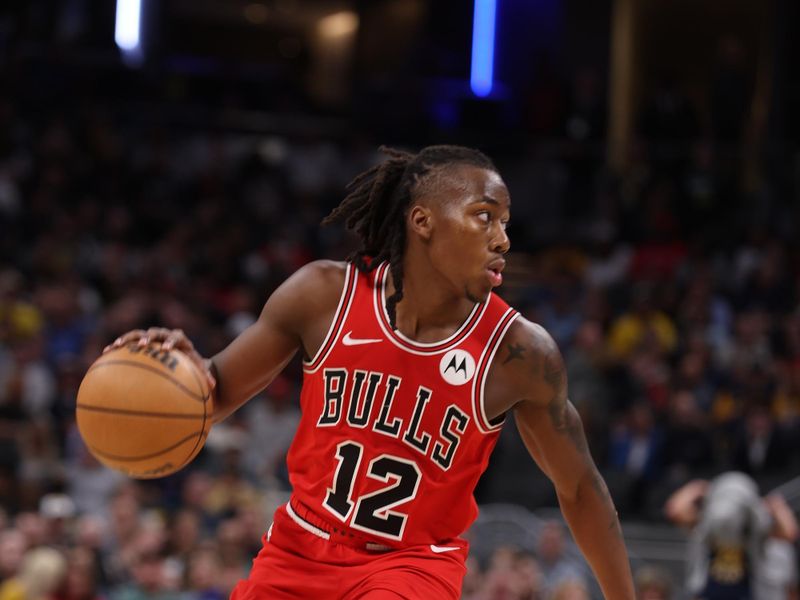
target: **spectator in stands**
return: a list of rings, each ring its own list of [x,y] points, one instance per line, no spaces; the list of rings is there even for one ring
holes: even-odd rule
[[[777,426],[768,406],[758,403],[748,407],[745,414],[743,426],[734,442],[733,453],[733,464],[734,468],[754,476],[773,474],[780,471],[788,466],[791,459],[791,449],[782,432]]]
[[[12,528],[8,528],[0,533],[0,581],[4,581],[12,578],[18,574],[24,558],[27,547],[27,541],[25,537],[19,530]]]
[[[24,293],[23,276],[17,269],[5,267],[0,273],[0,342],[7,343],[17,340],[30,338],[40,333],[44,325],[44,320],[40,309],[26,297]]]
[[[611,400],[610,386],[607,380],[605,370],[608,361],[601,322],[593,319],[586,319],[579,327],[575,335],[574,342],[566,351],[565,356],[566,367],[570,377],[570,398],[580,415],[586,432],[587,438],[595,456],[603,457],[605,449],[604,439],[608,426],[609,416],[614,412],[610,406]]]
[[[484,580],[484,575],[478,560],[474,555],[470,555],[465,562],[467,570],[462,585],[462,596],[463,600],[481,600],[482,596],[482,587]]]
[[[654,566],[646,565],[635,571],[634,580],[637,600],[672,600],[672,583],[668,575],[662,570]]]
[[[51,600],[102,600],[103,596],[99,594],[97,577],[98,573],[94,555],[91,550],[81,546],[77,546],[71,550],[67,556],[67,571],[60,590],[53,596]]]
[[[537,600],[542,597],[543,589],[543,585],[541,569],[538,561],[535,556],[527,553],[521,553],[517,555],[514,564],[514,574],[516,582],[516,586],[517,600]]]
[[[656,426],[651,408],[647,404],[639,402],[631,406],[627,415],[612,431],[609,458],[610,466],[618,472],[624,474],[626,480],[624,488],[628,491],[623,497],[622,506],[637,513],[643,506],[646,487],[653,484],[660,474],[662,445],[663,441],[660,429]],[[615,492],[620,488],[614,487]]]
[[[544,591],[541,571],[537,559],[532,555],[508,546],[498,546],[492,554],[489,566],[480,580],[481,571],[478,565],[473,565],[474,572],[467,577],[470,581],[470,595],[464,594],[464,598],[468,600],[542,600]]]
[[[230,590],[222,588],[222,567],[220,557],[214,545],[205,545],[197,548],[190,556],[187,563],[185,588],[190,590],[183,600],[224,600],[228,598]]]
[[[708,471],[713,465],[713,447],[708,435],[706,416],[699,410],[693,394],[686,390],[678,390],[673,393],[670,402],[669,416],[664,435],[663,463],[670,481],[684,482],[694,473]]]
[[[650,284],[640,283],[635,286],[630,310],[619,317],[612,323],[608,340],[610,352],[617,360],[626,360],[636,353],[646,349],[654,351],[660,354],[667,354],[673,351],[677,344],[677,333],[673,321],[664,313],[655,308],[653,294],[655,290]]]
[[[218,586],[227,596],[233,589],[239,580],[247,576],[252,562],[250,555],[245,554],[248,547],[247,540],[248,533],[244,529],[241,521],[235,518],[229,518],[219,523],[216,536],[216,541],[220,563],[220,575],[217,581]]]
[[[134,557],[131,566],[132,578],[130,582],[116,588],[111,595],[111,600],[180,600],[180,594],[167,589],[167,573],[164,559],[156,553],[147,552]]]
[[[558,583],[553,590],[547,597],[550,600],[590,600],[590,595],[585,583],[582,579],[567,579]]]
[[[566,534],[564,526],[558,521],[552,520],[544,523],[538,535],[536,546],[536,553],[541,570],[544,589],[553,594],[562,582],[584,582],[586,577],[586,568],[578,559],[566,555]],[[563,598],[571,598],[579,596],[567,595]]]
[[[67,563],[62,553],[52,548],[38,547],[28,552],[23,559],[19,572],[16,576],[4,581],[0,587],[0,600],[49,600],[51,596],[60,586],[66,573]]]
[[[769,536],[792,542],[798,538],[798,524],[794,514],[780,495],[770,495],[761,499],[756,483],[744,473],[728,472],[710,481],[694,480],[680,488],[669,498],[665,506],[665,513],[672,521],[691,530],[687,559],[688,572],[687,587],[694,597],[706,600],[725,600],[736,597],[746,600],[785,600],[789,598],[786,581],[780,596],[774,595],[774,582],[766,568],[766,542]]]
[[[201,542],[202,536],[201,522],[202,517],[194,509],[182,508],[169,519],[169,531],[167,549],[169,557],[185,569],[191,555]]]

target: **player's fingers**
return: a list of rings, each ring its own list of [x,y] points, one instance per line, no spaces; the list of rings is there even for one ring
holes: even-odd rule
[[[183,351],[187,351],[191,348],[193,349],[192,345],[181,329],[176,329],[170,331],[162,345],[162,349],[168,351],[176,348]]]
[[[169,351],[174,348],[185,353],[205,376],[211,389],[216,386],[216,381],[210,369],[210,361],[203,358],[196,350],[190,340],[180,328],[175,330],[171,330],[161,347],[164,351]]]
[[[170,335],[171,331],[170,329],[159,327],[151,327],[146,331],[145,335],[138,340],[139,346],[145,346],[155,342],[163,342]]]
[[[143,329],[137,329],[128,332],[120,336],[104,348],[104,353],[123,346],[129,343],[137,341],[147,334]]]

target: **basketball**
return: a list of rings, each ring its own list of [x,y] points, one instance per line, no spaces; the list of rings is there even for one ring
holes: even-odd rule
[[[77,397],[76,414],[78,429],[90,452],[103,464],[135,478],[154,478],[171,474],[189,463],[202,448],[211,426],[212,403],[208,381],[188,356],[177,350],[165,351],[154,345],[140,347],[135,343],[105,353],[93,363],[82,380]]]

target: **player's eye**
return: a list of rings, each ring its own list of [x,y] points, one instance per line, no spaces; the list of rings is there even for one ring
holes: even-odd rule
[[[509,221],[508,220],[504,220],[500,222],[502,226],[504,231],[507,230],[509,223]]]
[[[487,224],[491,221],[491,214],[487,211],[482,211],[478,213],[477,214],[478,219]]]

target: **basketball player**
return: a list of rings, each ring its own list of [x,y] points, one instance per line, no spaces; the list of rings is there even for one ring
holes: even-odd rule
[[[509,241],[505,230],[510,217],[510,194],[492,162],[477,150],[452,146],[432,146],[415,155],[385,148],[388,159],[357,177],[348,187],[349,194],[324,222],[342,221],[361,238],[361,248],[345,263],[318,261],[304,266],[270,295],[257,322],[205,364],[182,332],[157,328],[129,332],[112,345],[155,342],[191,353],[215,383],[215,422],[223,419],[268,385],[300,349],[303,353],[302,419],[287,458],[293,493],[289,502],[278,510],[249,575],[232,593],[236,599],[458,599],[468,546],[460,536],[478,515],[472,493],[507,418],[513,418],[532,457],[553,481],[564,516],[608,599],[634,599],[632,577],[613,501],[590,456],[579,417],[567,397],[567,380],[561,355],[549,334],[521,316],[491,291],[501,283]]]
[[[677,490],[669,497],[665,506],[666,517],[690,530],[687,552],[687,587],[693,597],[702,600],[722,600],[733,598],[740,600],[788,600],[797,598],[796,558],[793,545],[800,531],[797,521],[791,508],[780,494],[771,494],[762,498],[756,482],[746,474],[739,472],[726,472],[709,481],[694,479]]]

